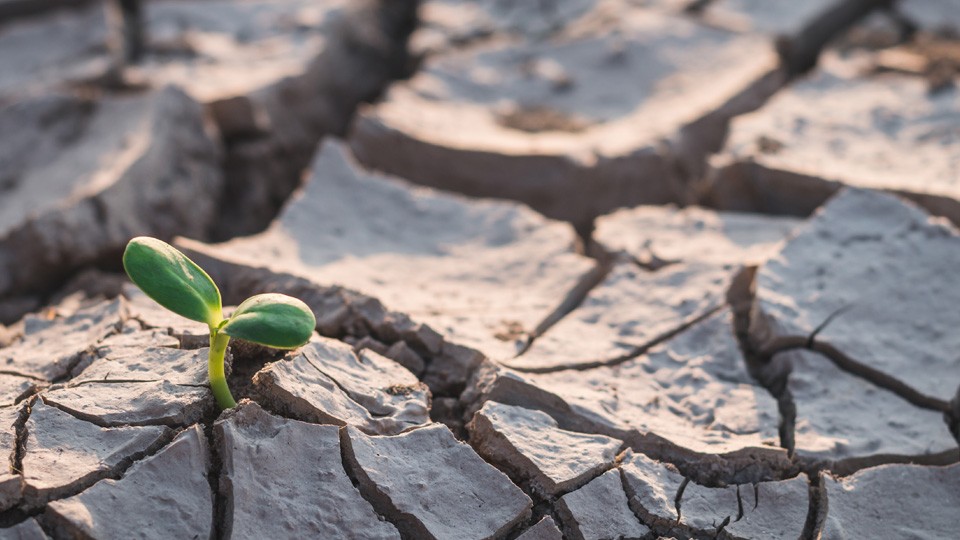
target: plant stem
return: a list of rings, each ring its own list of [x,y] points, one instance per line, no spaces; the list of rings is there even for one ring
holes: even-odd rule
[[[224,361],[226,349],[230,336],[223,334],[219,334],[216,330],[212,330],[210,336],[210,345],[208,369],[211,389],[215,397],[218,404],[222,410],[235,407],[236,403],[229,389],[226,378],[224,368]]]

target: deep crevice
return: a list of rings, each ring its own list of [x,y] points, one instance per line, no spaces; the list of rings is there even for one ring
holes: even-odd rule
[[[210,458],[210,466],[207,477],[213,498],[212,521],[210,540],[224,540],[228,539],[232,530],[232,523],[227,522],[232,516],[232,511],[228,506],[232,503],[221,488],[221,477],[223,468],[221,447],[223,440],[215,434],[215,420],[213,421],[206,421],[202,424],[204,433],[207,440]]]
[[[409,520],[416,520],[413,516],[404,515],[397,510],[389,507],[388,499],[382,494],[371,493],[365,487],[365,483],[360,482],[360,475],[365,475],[359,464],[355,464],[350,454],[351,445],[346,427],[340,427],[338,432],[341,462],[343,469],[353,485],[358,491],[363,499],[369,504],[380,519],[393,525],[399,533],[402,540],[419,540],[420,536],[413,531],[408,530],[406,526]],[[373,485],[368,478],[366,484]]]
[[[819,538],[822,526],[822,520],[821,511],[825,515],[827,509],[826,500],[821,501],[821,489],[820,480],[818,475],[808,476],[808,512],[801,537],[802,540],[815,540]],[[821,503],[823,507],[821,510]]]

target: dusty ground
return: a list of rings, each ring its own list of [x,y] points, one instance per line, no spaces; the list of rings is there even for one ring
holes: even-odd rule
[[[155,0],[145,6],[143,57],[128,63],[112,5],[85,2],[0,0],[0,449],[10,460],[0,471],[0,538],[300,538],[500,540],[957,538],[960,533],[960,276],[960,89],[960,6],[951,0],[543,0],[364,0]],[[234,341],[227,356],[237,408],[220,413],[207,386],[207,329],[157,307],[119,274],[122,248],[136,234],[167,239],[208,270],[230,306],[260,292],[282,292],[303,299],[317,315],[317,334],[300,349],[286,353]]]

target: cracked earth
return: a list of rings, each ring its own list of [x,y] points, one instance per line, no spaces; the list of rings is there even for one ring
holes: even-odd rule
[[[118,68],[110,10],[99,4],[0,0],[0,357],[0,514],[0,539],[285,538],[436,540],[751,540],[956,539],[960,534],[960,280],[960,116],[959,6],[950,0],[698,0],[400,1],[156,0],[145,7],[146,51],[139,64]],[[257,292],[280,292],[301,298],[316,313],[317,331],[303,348],[281,351],[234,341],[227,353],[228,377],[239,407],[220,413],[207,381],[207,328],[165,311],[118,274],[122,247],[135,234],[167,239],[209,272],[230,306]]]

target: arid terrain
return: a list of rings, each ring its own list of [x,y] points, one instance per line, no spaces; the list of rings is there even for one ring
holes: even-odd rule
[[[960,3],[955,0],[192,0],[0,0],[0,453],[0,539],[87,539],[708,540],[960,539]],[[239,407],[221,412],[210,390],[207,368],[209,328],[166,311],[128,281],[120,264],[125,245],[136,235],[167,240],[207,271],[230,307],[257,293],[280,292],[304,300],[316,317],[316,334],[301,348],[285,352],[234,340],[227,352],[229,383]]]

